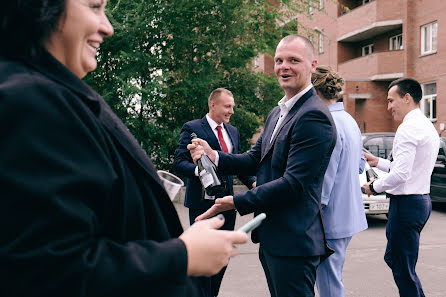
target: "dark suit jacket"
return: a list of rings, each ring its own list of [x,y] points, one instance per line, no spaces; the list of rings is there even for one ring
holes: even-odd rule
[[[270,144],[270,139],[280,112],[279,107],[274,108],[270,113],[266,121],[264,131],[254,147],[248,153],[236,155],[220,153],[218,168],[223,173],[253,174],[257,172],[257,187],[245,193],[235,195],[234,200],[236,208],[241,214],[265,212],[268,216],[263,223],[252,235],[254,241],[259,240],[263,248],[272,255],[285,256],[309,256],[326,255],[327,252],[320,210],[320,204],[323,178],[336,142],[336,129],[328,109],[316,94],[315,90],[311,89],[297,101],[284,120],[278,132]]]
[[[213,132],[205,116],[201,119],[190,121],[183,125],[178,146],[175,152],[174,162],[171,170],[188,178],[187,183],[184,205],[189,208],[206,210],[213,205],[213,201],[203,201],[204,191],[200,182],[199,178],[195,176],[195,169],[196,165],[194,164],[187,146],[191,141],[190,136],[192,132],[196,133],[198,138],[206,140],[213,150],[222,151],[217,138]],[[240,138],[238,130],[233,126],[229,124],[223,124],[230,137],[233,147],[233,153],[240,153]],[[226,191],[217,197],[222,197],[226,195],[233,195],[233,179],[232,175],[223,175],[222,178],[226,185]],[[251,190],[255,178],[251,176],[246,176],[238,175],[239,179]]]
[[[176,237],[182,233],[182,228],[175,210],[156,173],[154,166],[128,130],[99,96],[47,52],[33,61],[17,62],[0,57],[0,280],[0,296],[43,296],[47,297],[74,296],[120,296],[195,296],[191,278],[187,277],[187,253],[184,243]]]

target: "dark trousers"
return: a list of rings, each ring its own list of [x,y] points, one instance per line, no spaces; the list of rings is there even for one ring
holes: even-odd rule
[[[394,279],[399,291],[400,296],[405,297],[425,297],[420,281],[415,271],[415,267],[417,262],[418,257],[420,234],[430,215],[432,207],[430,196],[426,195],[390,195],[390,205],[386,230],[386,236],[388,241],[384,258],[385,261],[392,270]]]
[[[213,276],[209,277],[198,277],[198,280],[203,297],[213,297],[218,296],[219,289],[226,269],[225,266],[219,273]],[[219,230],[234,230],[236,216],[236,212],[234,210],[230,210],[222,213],[225,217],[225,221],[224,225]],[[195,218],[200,215],[206,211],[206,209],[189,209],[189,214],[190,226],[194,223]]]
[[[293,256],[275,256],[268,253],[260,245],[259,254],[259,258],[265,273],[271,297],[314,297],[315,295],[314,288],[317,268],[320,262],[320,256],[301,257]]]

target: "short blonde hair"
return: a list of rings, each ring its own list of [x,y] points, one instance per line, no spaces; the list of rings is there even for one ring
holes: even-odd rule
[[[339,74],[335,72],[328,66],[318,66],[315,71],[312,75],[312,82],[316,90],[326,99],[336,99],[338,100],[343,98],[341,94],[344,83],[343,79]]]
[[[220,94],[225,93],[230,96],[233,97],[233,96],[232,92],[227,89],[223,88],[218,88],[214,90],[213,90],[210,95],[208,99],[208,104],[212,103],[210,102],[216,99]]]
[[[308,52],[310,60],[313,60],[314,58],[314,46],[312,42],[307,38],[301,35],[296,34],[292,34],[284,37],[279,43],[287,43],[291,42],[295,40],[301,40],[304,44]]]

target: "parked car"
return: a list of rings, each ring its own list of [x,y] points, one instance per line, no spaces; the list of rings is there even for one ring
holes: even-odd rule
[[[440,140],[440,145],[439,152],[433,172],[431,178],[431,183],[430,192],[431,200],[437,202],[446,202],[446,137],[442,137]]]
[[[372,154],[381,158],[386,159],[391,151],[392,150],[395,133],[393,132],[372,132],[368,133],[362,133],[363,141],[363,147],[367,150]]]
[[[386,158],[390,157],[393,145],[395,134],[394,132],[372,132],[368,133],[362,133],[363,141],[363,149],[367,152],[382,158]],[[362,195],[365,214],[368,215],[388,214],[389,206],[389,200],[384,193],[382,194],[369,196],[365,194]],[[375,168],[372,169],[378,174],[378,178],[384,178],[388,173]],[[359,177],[361,186],[367,182],[365,172],[359,175]]]

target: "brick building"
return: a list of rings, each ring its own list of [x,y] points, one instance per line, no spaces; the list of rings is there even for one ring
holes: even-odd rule
[[[339,5],[332,0],[315,0],[313,8],[309,8],[311,17],[297,15],[298,24],[296,33],[308,36],[314,42],[319,65],[329,65],[345,78],[344,104],[347,110],[356,120],[362,132],[374,132],[395,131],[400,122],[394,122],[387,108],[387,87],[392,80],[405,76],[413,77],[421,83],[423,88],[423,98],[420,106],[426,116],[432,120],[438,132],[445,130],[446,116],[446,50],[446,35],[438,33],[446,29],[446,1],[442,0],[339,0]],[[255,62],[259,68],[268,73],[273,73],[273,59],[267,56],[259,56]],[[446,136],[446,131],[441,135]],[[309,31],[303,29],[305,26]]]

